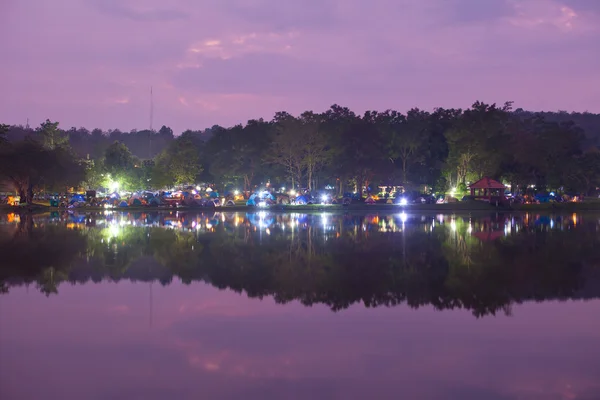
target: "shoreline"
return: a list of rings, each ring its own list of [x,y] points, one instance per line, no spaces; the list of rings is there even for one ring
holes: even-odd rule
[[[60,208],[37,204],[30,206],[0,206],[0,213],[20,213],[69,212],[99,212],[108,211],[131,212],[252,212],[265,211],[283,213],[308,212],[377,212],[396,213],[400,212],[449,213],[511,213],[534,212],[556,212],[561,213],[584,212],[600,212],[600,202],[594,201],[579,203],[550,203],[521,205],[514,207],[497,207],[484,203],[419,204],[403,206],[386,204],[351,204],[346,206],[340,205],[277,205],[261,208],[254,206],[239,205],[216,207],[151,207],[147,206],[131,207],[116,207],[108,209],[101,207]]]

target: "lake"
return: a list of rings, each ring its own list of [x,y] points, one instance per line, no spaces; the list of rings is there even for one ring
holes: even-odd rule
[[[54,213],[41,215],[0,214],[0,400],[54,399],[425,399],[600,399],[600,215],[491,214],[455,215],[418,214],[407,211],[393,214],[315,214],[155,212]]]

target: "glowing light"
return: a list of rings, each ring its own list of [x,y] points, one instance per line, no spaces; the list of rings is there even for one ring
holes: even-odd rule
[[[111,192],[115,192],[118,191],[119,187],[120,187],[120,183],[117,181],[110,180],[108,184],[109,188]]]
[[[403,211],[400,215],[400,218],[403,224],[407,221],[407,214],[404,212]]]
[[[267,206],[267,205],[266,201],[260,201],[258,204],[258,206],[263,208]]]
[[[399,204],[402,206],[404,206],[408,204],[408,203],[407,199],[403,197],[402,199],[401,197]]]
[[[321,201],[326,202],[328,200],[328,196],[326,195],[322,195],[321,197]]]
[[[290,190],[289,194],[292,196],[296,196],[297,194],[297,192],[296,191],[292,189],[293,190]]]
[[[452,188],[450,193],[452,197],[453,196],[454,196],[456,192],[456,191],[457,190],[455,186],[454,188]]]
[[[234,190],[234,195],[236,196],[240,194],[240,191],[238,190]]]
[[[456,224],[455,220],[451,220],[451,229],[454,233],[456,230]]]

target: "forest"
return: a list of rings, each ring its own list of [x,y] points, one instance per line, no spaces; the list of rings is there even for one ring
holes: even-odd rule
[[[284,112],[277,112],[271,120],[257,119],[228,128],[216,125],[205,130],[187,130],[176,136],[167,125],[157,130],[123,131],[77,128],[64,129],[55,121],[47,120],[36,128],[0,125],[0,181],[5,191],[14,191],[29,200],[39,191],[66,192],[72,188],[89,189],[108,187],[109,181],[119,183],[120,189],[128,191],[153,190],[208,182],[223,190],[250,190],[268,183],[272,186],[313,190],[327,186],[341,193],[348,191],[366,191],[379,185],[401,186],[416,190],[443,193],[452,188],[464,191],[469,183],[487,175],[511,185],[515,192],[531,186],[544,190],[568,191],[591,194],[600,186],[600,114],[532,112],[512,108],[512,101],[500,106],[477,101],[468,109],[436,109],[431,112],[414,108],[404,113],[394,110],[368,111],[361,115],[336,104],[320,114],[308,110],[297,116]]]

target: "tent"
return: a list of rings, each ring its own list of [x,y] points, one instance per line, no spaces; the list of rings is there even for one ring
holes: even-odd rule
[[[118,206],[121,207],[128,207],[128,203],[125,201],[121,201]]]
[[[83,195],[79,194],[76,194],[72,196],[69,202],[70,204],[79,203],[85,203],[86,201],[85,197]]]
[[[130,199],[130,205],[133,206],[138,207],[143,205],[141,200],[138,198],[132,198],[134,199]]]
[[[148,205],[153,206],[158,206],[162,204],[161,200],[157,197],[152,197],[148,199]]]
[[[305,196],[301,195],[301,196],[296,197],[295,202],[295,204],[300,205],[304,205],[308,204],[308,200]]]

